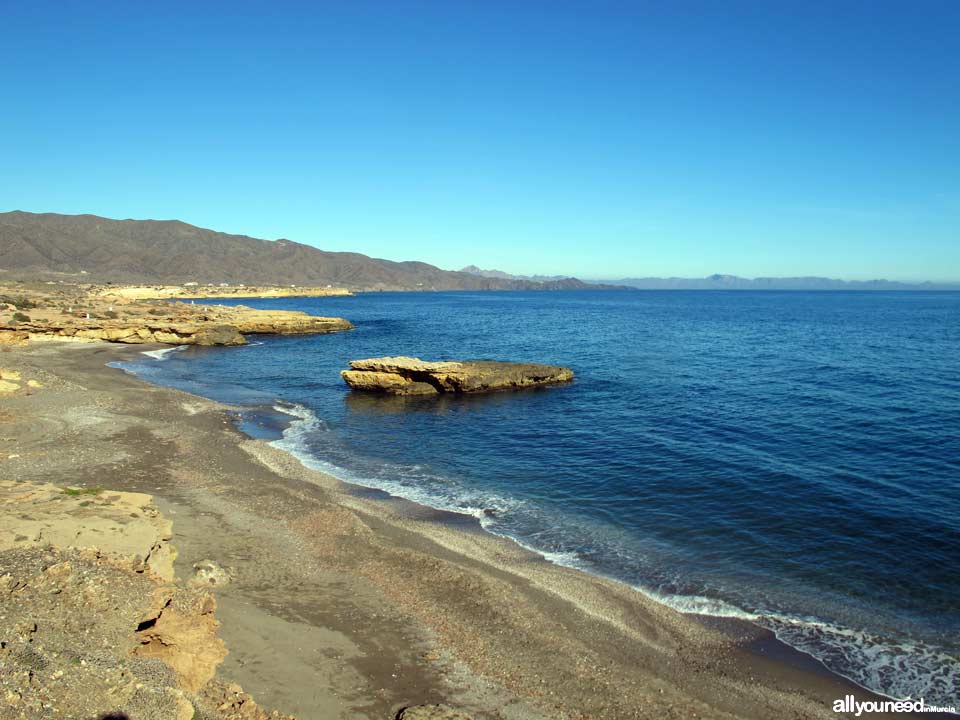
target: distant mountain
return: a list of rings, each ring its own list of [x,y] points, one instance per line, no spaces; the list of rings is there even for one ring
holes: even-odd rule
[[[548,290],[593,287],[573,278],[543,281],[478,276],[467,272],[447,271],[422,262],[393,262],[356,253],[326,251],[284,239],[271,241],[199,228],[179,221],[115,220],[89,215],[36,214],[16,211],[0,214],[0,279],[64,279],[87,282],[178,284],[185,282],[278,285],[332,285],[357,290]]]
[[[849,281],[820,277],[770,277],[746,278],[730,275],[715,274],[704,278],[629,278],[616,281],[618,284],[640,289],[691,289],[738,290],[870,290],[874,291],[893,290],[960,290],[960,283],[905,283],[880,279],[865,281]]]
[[[524,280],[538,282],[559,282],[572,280],[576,279],[568,276],[557,275],[553,276],[537,275],[530,276],[522,275],[514,275],[498,270],[485,270],[480,268],[475,265],[468,265],[459,271],[482,277],[511,280]],[[587,284],[602,284],[600,282]]]

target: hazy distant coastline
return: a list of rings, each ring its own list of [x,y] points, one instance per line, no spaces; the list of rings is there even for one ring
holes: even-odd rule
[[[790,277],[766,277],[748,278],[726,274],[714,274],[703,278],[653,277],[610,279],[589,279],[584,281],[588,284],[623,287],[632,289],[683,290],[868,290],[872,291],[909,290],[949,290],[960,291],[960,282],[926,282],[912,283],[878,279],[866,281],[854,281],[814,276]],[[498,270],[484,270],[470,264],[459,271],[486,278],[505,280],[520,280],[540,282],[559,280],[563,276],[525,275],[514,275]]]
[[[916,290],[949,290],[960,291],[960,282],[946,283],[928,282],[910,283],[879,279],[864,281],[853,281],[815,276],[795,277],[768,277],[746,278],[733,275],[714,274],[704,278],[657,278],[653,277],[620,279],[613,282],[617,284],[639,289],[770,290],[850,290],[873,291]]]

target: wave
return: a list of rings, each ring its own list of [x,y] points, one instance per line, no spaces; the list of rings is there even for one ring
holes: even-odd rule
[[[319,435],[327,432],[327,425],[312,410],[300,404],[279,402],[273,406],[277,411],[296,418],[283,432],[283,437],[269,444],[293,455],[306,467],[323,472],[349,483],[380,490],[431,508],[474,516],[485,527],[489,527],[495,517],[516,509],[523,502],[495,494],[471,490],[462,485],[431,473],[420,466],[381,466],[380,471],[359,472],[321,459],[316,450]]]
[[[631,551],[596,536],[589,528],[576,526],[574,520],[559,521],[545,510],[518,498],[472,488],[416,465],[378,464],[352,470],[322,458],[331,455],[337,440],[324,421],[305,405],[277,401],[273,409],[295,419],[283,430],[282,437],[269,443],[295,456],[305,467],[321,471],[348,483],[381,490],[397,497],[440,510],[474,516],[485,530],[513,541],[558,565],[575,568],[628,584],[646,596],[683,613],[746,620],[771,631],[781,641],[821,661],[827,668],[859,685],[891,698],[922,697],[929,703],[949,704],[955,701],[953,694],[960,683],[960,659],[922,642],[894,641],[868,632],[844,627],[815,617],[792,615],[769,609],[747,609],[717,597],[661,591],[656,584],[635,583],[629,575],[643,574],[638,571],[617,573],[614,568],[599,567],[594,558],[608,557],[628,558]]]
[[[184,350],[189,346],[185,345],[181,345],[172,347],[154,350],[142,351],[142,354],[158,361],[162,361],[168,359],[171,354],[180,351]]]

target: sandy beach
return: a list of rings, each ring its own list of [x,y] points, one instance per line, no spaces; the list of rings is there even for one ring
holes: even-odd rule
[[[150,494],[173,528],[177,576],[189,577],[195,564],[210,560],[229,571],[230,582],[214,587],[221,637],[229,653],[216,672],[220,682],[240,684],[260,705],[302,718],[391,718],[407,706],[444,702],[475,718],[833,718],[832,701],[852,693],[860,700],[877,699],[747,624],[712,621],[678,613],[621,584],[553,564],[514,543],[483,532],[473,518],[444,513],[352,486],[302,466],[293,456],[236,430],[227,406],[178,391],[150,385],[106,364],[142,351],[113,345],[48,342],[3,350],[0,364],[36,377],[42,387],[2,398],[0,417],[0,478]]]

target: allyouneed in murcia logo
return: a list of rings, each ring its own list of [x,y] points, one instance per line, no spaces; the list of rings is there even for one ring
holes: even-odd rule
[[[834,712],[853,714],[856,718],[865,713],[938,712],[957,713],[955,706],[937,706],[929,705],[921,698],[913,701],[910,697],[898,700],[857,701],[853,695],[847,695],[841,699],[834,700],[832,708]]]

